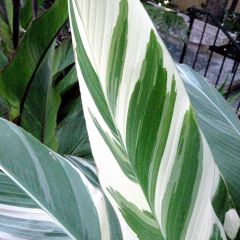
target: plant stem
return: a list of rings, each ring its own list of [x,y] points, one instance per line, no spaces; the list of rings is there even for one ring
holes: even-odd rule
[[[16,49],[18,45],[19,41],[19,26],[20,10],[20,0],[12,0],[13,2],[13,37],[12,35],[14,47]]]

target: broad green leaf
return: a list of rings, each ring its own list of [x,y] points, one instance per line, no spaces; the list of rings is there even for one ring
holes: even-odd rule
[[[56,87],[56,91],[61,95],[63,95],[65,93],[78,82],[77,76],[76,69],[75,67],[72,67],[70,71],[60,80]]]
[[[215,160],[227,185],[234,204],[240,214],[240,166],[239,162],[240,156],[240,127],[239,120],[229,105],[217,91],[216,89],[209,85],[205,79],[185,65],[178,65],[178,69],[179,69],[194,109],[199,125],[203,132],[209,145]]]
[[[58,72],[62,71],[66,68],[74,63],[74,58],[73,53],[72,44],[71,40],[64,41],[66,42],[61,43],[59,47],[57,47],[54,55],[53,66],[53,75],[57,74]]]
[[[92,156],[89,142],[87,133],[85,120],[83,114],[82,106],[80,98],[79,90],[79,86],[77,81],[76,70],[74,66],[59,82],[56,87],[56,91],[61,95],[61,104],[58,113],[57,140],[59,148],[58,147],[58,152],[62,154],[72,155],[86,158],[92,161]],[[58,75],[58,79],[60,78],[62,74]]]
[[[67,0],[57,0],[47,12],[33,22],[32,23],[24,37],[20,43],[18,50],[14,59],[4,70],[0,72],[0,94],[9,104],[11,108],[11,114],[12,118],[16,118],[20,112],[20,105],[25,93],[30,85],[37,70],[48,50],[54,40],[56,35],[66,21],[68,17],[67,12]],[[47,25],[47,30],[45,29]]]
[[[47,146],[54,150],[57,150],[56,131],[57,119],[57,115],[60,104],[60,97],[57,93],[53,86],[52,70],[54,49],[54,44],[49,50],[49,51],[45,58],[37,70],[35,75],[29,87],[24,100],[22,112],[20,119],[20,126],[30,133],[38,139]]]
[[[5,0],[0,0],[0,3],[1,15],[5,17],[4,18],[5,22],[9,25],[11,33],[13,29],[13,5],[11,1]]]
[[[22,2],[22,6],[20,10],[20,22],[21,26],[25,29],[27,29],[27,28],[32,20],[32,15],[33,11],[32,6],[32,1],[29,1],[25,0]]]
[[[70,239],[61,229],[60,227],[56,225],[48,215],[36,205],[36,203],[25,194],[12,180],[2,173],[0,173],[0,234],[1,238],[6,239],[33,239],[31,240],[40,239],[44,239],[48,240],[53,239]]]
[[[12,3],[11,1],[1,0],[0,3],[0,37],[1,41],[0,42],[1,50],[6,56],[10,56],[13,53],[14,49],[12,38]]]
[[[22,0],[22,6],[20,10],[20,23],[22,28],[27,29],[29,25],[33,19],[33,12],[32,5],[32,1],[28,0]],[[42,3],[43,5],[44,0],[38,0],[37,2],[39,11],[42,7]]]
[[[20,11],[20,23],[22,28],[27,29],[29,25],[33,19],[33,12],[32,5],[32,1],[26,0],[22,0],[22,5]],[[44,0],[37,0],[38,10],[41,10]]]
[[[73,105],[69,106],[69,111],[67,115],[63,120],[58,126],[57,133],[58,147],[58,153],[63,154],[77,156],[85,158],[92,158],[90,145],[86,128],[86,125],[81,104],[81,102],[80,98],[78,98],[71,104]]]
[[[0,71],[2,69],[7,65],[8,61],[7,57],[6,56],[3,52],[4,51],[0,50]]]
[[[22,109],[20,119],[20,126],[32,134],[47,146],[54,150],[58,150],[57,138],[60,145],[58,153],[78,156],[82,157],[91,158],[91,152],[89,142],[82,110],[80,108],[80,104],[76,107],[70,108],[69,103],[70,101],[78,102],[80,101],[75,99],[80,96],[78,91],[76,96],[65,97],[74,85],[78,85],[76,71],[74,66],[64,77],[64,74],[58,74],[57,79],[59,82],[55,87],[55,75],[61,71],[66,72],[73,60],[68,60],[73,58],[73,51],[69,41],[62,44],[55,50],[55,42],[53,43],[45,57],[36,71],[32,81],[25,93],[25,97],[22,101]],[[58,127],[59,130],[56,136],[57,115],[59,114],[60,103],[62,107],[66,108],[68,112]],[[62,99],[59,98],[61,94]]]
[[[122,239],[118,221],[113,210],[107,201],[98,185],[88,178],[94,174],[94,169],[90,171],[93,168],[85,161],[74,158],[70,161],[47,148],[25,131],[6,120],[0,119],[0,169],[29,197],[71,238],[80,240],[84,239],[95,240],[99,239],[110,240],[115,240]],[[5,229],[8,234],[12,233]],[[82,168],[86,169],[83,172]]]
[[[12,38],[12,34],[9,25],[3,20],[1,16],[0,17],[0,31],[1,41],[0,43],[1,49],[6,56],[10,56],[14,51],[13,43]]]
[[[37,204],[22,191],[13,181],[2,172],[0,172],[0,187],[1,185],[0,192],[0,204],[2,205],[19,207],[26,208],[38,208]]]
[[[6,0],[3,0],[5,4],[6,12],[8,23],[11,29],[12,32],[13,30],[13,5],[10,1]]]
[[[73,45],[76,55],[76,67],[80,84],[82,100],[93,156],[99,171],[99,179],[104,191],[113,205],[117,205],[120,211],[119,217],[123,217],[125,221],[120,222],[124,226],[123,239],[185,240],[236,239],[240,224],[240,220],[234,205],[231,204],[232,192],[228,190],[229,185],[223,173],[224,169],[219,166],[207,136],[198,122],[194,104],[191,103],[181,77],[176,68],[174,63],[154,28],[151,21],[138,0],[99,1],[95,0],[69,0],[69,12],[73,37]],[[239,149],[234,153],[239,159],[240,154]],[[221,138],[219,133],[218,138],[214,138],[216,142]],[[218,192],[225,193],[223,198]],[[223,142],[229,141],[223,137]],[[99,156],[105,155],[104,159]]]
[[[0,100],[0,117],[7,119],[9,119],[9,109],[7,104],[6,101],[4,101],[1,97]]]

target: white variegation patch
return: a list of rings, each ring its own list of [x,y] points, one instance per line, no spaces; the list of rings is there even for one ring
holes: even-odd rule
[[[231,240],[235,238],[237,234],[240,229],[240,219],[235,209],[230,209],[226,214],[225,216],[224,227],[226,233]]]

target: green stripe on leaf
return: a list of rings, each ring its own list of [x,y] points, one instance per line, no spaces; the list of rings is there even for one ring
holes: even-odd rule
[[[72,1],[69,1],[69,8],[71,21],[74,34],[77,44],[76,50],[77,52],[77,56],[78,62],[81,68],[83,77],[93,99],[99,111],[107,124],[112,131],[115,135],[118,135],[117,131],[106,100],[98,77],[92,65],[84,48],[82,40],[80,35],[78,31],[78,25],[77,27],[76,17],[73,9],[73,5]]]
[[[107,91],[108,101],[113,114],[115,116],[117,100],[119,88],[121,82],[125,59],[126,50],[127,46],[128,20],[128,5],[127,0],[121,0],[119,6],[119,14],[117,22],[115,27],[113,31],[110,50],[108,58],[107,79],[106,84],[107,82]]]
[[[158,224],[150,212],[144,211],[142,211],[136,207],[133,203],[128,202],[120,193],[115,191],[111,189],[107,189],[116,202],[118,203],[119,209],[126,221],[130,227],[136,234],[137,235],[139,240],[164,240],[164,239],[161,234],[159,229]]]
[[[192,109],[191,109],[185,114],[177,151],[176,157],[174,164],[162,204],[162,220],[165,224],[164,231],[169,240],[181,239],[185,239],[186,229],[188,226],[197,195],[200,183],[202,172],[203,149],[200,136],[199,130],[194,117]]]
[[[163,65],[163,55],[161,46],[160,46],[153,30],[151,30],[150,39],[148,44],[145,58],[143,62],[139,79],[136,85],[131,98],[128,111],[127,127],[126,131],[127,135],[126,140],[129,158],[135,170],[140,183],[146,196],[148,196],[148,191],[150,191],[151,199],[151,204],[154,205],[153,200],[155,191],[156,181],[160,163],[166,143],[171,121],[176,98],[175,81],[172,81],[171,93],[167,93],[167,72]],[[157,154],[154,153],[157,148]],[[160,129],[163,132],[159,132]]]

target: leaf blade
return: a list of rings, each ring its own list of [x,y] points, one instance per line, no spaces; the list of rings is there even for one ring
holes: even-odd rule
[[[100,189],[92,186],[91,184],[79,169],[66,159],[48,149],[27,133],[6,120],[0,119],[0,167],[7,176],[9,177],[55,221],[59,224],[64,231],[73,239],[100,239],[105,236],[109,236],[109,229],[104,228],[100,230],[100,222],[103,228],[102,220],[105,224],[108,219],[105,214],[106,210],[105,201]],[[12,145],[14,145],[14,151],[8,152]],[[107,237],[105,239],[112,239]]]
[[[19,115],[20,107],[21,102],[27,87],[32,80],[35,73],[37,69],[48,50],[54,40],[55,36],[64,24],[68,18],[67,11],[67,0],[62,0],[60,1],[56,1],[53,5],[43,16],[39,18],[34,21],[21,42],[16,55],[14,59],[4,70],[0,72],[0,94],[8,101],[11,108],[11,114],[13,118],[17,117]],[[43,37],[39,38],[39,29],[44,29],[49,22],[51,23],[49,31],[42,31],[42,36]],[[61,12],[61,15],[58,13]]]

